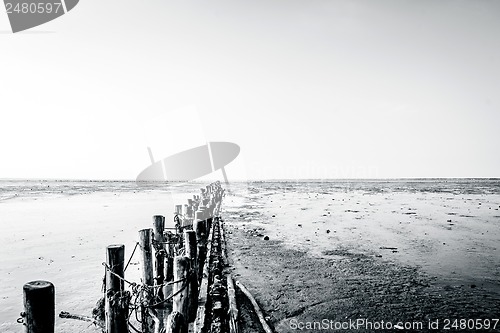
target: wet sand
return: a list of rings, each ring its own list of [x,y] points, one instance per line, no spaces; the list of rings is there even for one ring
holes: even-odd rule
[[[457,190],[426,189],[412,190],[388,186],[302,183],[236,183],[231,185],[232,194],[223,200],[223,216],[226,225],[230,259],[234,275],[252,291],[278,332],[289,332],[291,320],[316,320],[325,318],[336,320],[365,318],[388,320],[426,321],[451,317],[472,318],[490,318],[500,313],[500,261],[497,248],[500,238],[500,196],[495,192],[468,190],[469,185]],[[164,191],[144,190],[121,184],[94,193],[92,185],[69,196],[64,193],[46,195],[43,189],[0,202],[0,219],[2,230],[0,237],[0,333],[24,332],[24,327],[16,322],[22,309],[22,287],[25,282],[38,279],[50,280],[56,287],[56,312],[65,311],[81,315],[89,315],[100,296],[106,246],[115,243],[125,243],[127,259],[137,239],[138,230],[150,227],[152,214],[171,216],[174,203],[183,202],[199,189],[197,185],[175,188],[173,196]],[[83,321],[56,318],[57,332],[96,332],[96,328]],[[248,311],[242,311],[243,332],[250,332],[258,329]],[[126,273],[128,279],[139,282],[138,258],[134,257]]]
[[[236,278],[241,280],[253,293],[268,315],[277,332],[291,332],[300,323],[305,324],[326,319],[337,324],[360,319],[405,324],[414,323],[414,331],[436,331],[427,326],[439,319],[439,329],[443,331],[446,319],[497,319],[500,308],[500,260],[497,247],[500,239],[500,196],[496,194],[478,194],[414,191],[319,190],[310,185],[306,189],[299,185],[299,189],[271,186],[256,186],[228,200],[225,222],[228,235],[229,254]],[[376,331],[373,327],[360,326],[341,331]],[[500,323],[494,331],[500,331]]]
[[[198,188],[178,189],[178,197],[165,192],[151,191],[128,190],[117,192],[89,192],[72,195],[46,195],[26,196],[0,202],[0,220],[2,224],[2,232],[0,236],[0,320],[0,333],[24,332],[24,326],[15,322],[23,308],[23,283],[34,280],[46,280],[54,283],[56,291],[56,314],[65,311],[75,314],[91,316],[93,308],[101,295],[102,279],[104,275],[105,247],[111,244],[125,244],[125,255],[128,259],[138,239],[138,230],[152,227],[152,216],[157,214],[165,216],[173,220],[173,202],[184,202],[188,195]],[[94,332],[99,331],[91,324],[77,320],[56,318],[56,332]],[[135,254],[126,272],[127,279],[140,282],[139,257]]]

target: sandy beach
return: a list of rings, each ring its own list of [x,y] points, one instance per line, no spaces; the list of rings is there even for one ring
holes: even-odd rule
[[[0,275],[2,283],[0,287],[0,332],[24,332],[24,327],[16,322],[23,307],[23,283],[34,280],[46,280],[54,283],[56,290],[56,314],[65,311],[75,314],[90,316],[97,301],[101,296],[102,279],[104,275],[105,247],[111,244],[125,244],[125,254],[128,259],[137,241],[139,229],[151,228],[153,215],[165,215],[168,222],[172,222],[174,202],[182,202],[200,189],[191,185],[170,191],[137,188],[134,182],[105,184],[107,188],[99,188],[102,183],[82,187],[76,184],[70,194],[55,189],[54,187],[72,188],[69,184],[43,183],[29,184],[27,192],[21,191],[17,197],[0,202],[0,217],[2,232],[0,236]],[[75,320],[56,318],[56,332],[95,332],[100,331],[91,324]],[[138,256],[133,257],[125,276],[132,281],[139,281]],[[53,190],[37,191],[41,186],[52,186]]]
[[[428,183],[429,189],[419,183],[401,184],[307,184],[268,184],[249,188],[247,195],[234,200],[227,212],[226,224],[234,273],[256,296],[278,333],[297,330],[297,323],[319,322],[324,319],[340,324],[349,320],[359,319],[419,325],[405,331],[437,331],[428,327],[429,322],[439,320],[439,330],[444,330],[448,320],[461,319],[492,319],[498,317],[500,306],[500,261],[497,248],[500,237],[500,196],[492,191],[480,189],[481,184],[444,184],[444,188],[435,188],[436,183]],[[377,330],[361,326],[341,330],[356,332]],[[249,324],[248,333],[256,328]],[[303,330],[317,333],[317,329]]]
[[[387,183],[345,182],[279,182],[231,183],[231,194],[224,199],[223,210],[231,267],[234,276],[251,290],[277,332],[294,332],[294,323],[326,319],[337,321],[364,318],[375,320],[421,322],[458,318],[477,319],[498,317],[500,302],[500,261],[497,248],[500,238],[500,196],[497,183],[409,183],[392,181]],[[0,243],[0,276],[3,283],[0,287],[0,332],[23,332],[23,326],[15,322],[22,310],[22,287],[25,282],[41,279],[53,282],[56,288],[56,312],[65,311],[88,316],[100,296],[106,245],[125,243],[127,259],[137,239],[138,230],[150,227],[155,213],[171,217],[174,203],[182,203],[199,189],[197,183],[165,190],[136,188],[134,183],[116,183],[104,188],[90,184],[68,194],[57,190],[27,191],[0,202],[0,221],[2,228]],[[56,318],[56,332],[98,332],[97,328],[85,322]],[[258,331],[258,326],[243,304],[241,318],[244,332]],[[126,272],[127,279],[139,281],[138,260],[135,256]]]

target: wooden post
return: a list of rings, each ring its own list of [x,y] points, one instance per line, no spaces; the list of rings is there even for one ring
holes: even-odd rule
[[[153,272],[152,249],[152,229],[144,229],[139,231],[139,246],[142,253],[141,261],[142,271],[142,283],[148,286],[153,286]]]
[[[211,215],[207,218],[206,219],[206,227],[208,230],[211,228],[213,221],[213,217]]]
[[[106,291],[120,291],[124,289],[123,282],[119,277],[124,278],[124,254],[125,248],[123,244],[114,244],[107,247],[106,257],[106,261],[108,268],[106,271]]]
[[[170,232],[167,232],[164,236],[166,242],[167,242],[166,246],[167,252],[167,257],[165,265],[165,277],[166,281],[172,281],[173,279],[173,259],[175,252],[175,244],[173,244],[174,239],[174,235]],[[164,294],[168,296],[168,293]]]
[[[196,212],[195,215],[196,220],[201,220],[206,221],[206,214],[205,212],[206,208],[202,206],[200,206]],[[206,225],[206,222],[205,223]]]
[[[153,288],[153,271],[152,248],[152,229],[144,229],[139,231],[139,246],[142,254],[141,258],[142,274],[142,283],[147,286]],[[153,290],[148,288],[144,292],[143,296],[146,300],[141,305],[141,311],[142,333],[148,333],[153,332],[154,326],[153,318],[148,310],[144,305],[148,305],[152,303],[153,297]]]
[[[184,233],[184,239],[185,255],[192,260],[196,261],[197,257],[196,235],[196,232],[193,230],[185,230]]]
[[[192,218],[193,212],[193,200],[191,199],[186,200],[188,201],[188,214],[190,218]]]
[[[191,322],[195,320],[196,316],[197,306],[198,286],[197,267],[197,245],[196,232],[193,230],[186,230],[184,233],[185,246],[184,244],[185,251],[185,255],[190,259],[190,264],[191,276],[189,280],[189,307],[188,311],[187,322]]]
[[[106,263],[108,267],[106,271],[106,290],[105,311],[106,333],[117,333],[126,332],[128,329],[127,317],[128,319],[128,307],[130,299],[130,294],[124,291],[124,284],[123,280],[124,274],[124,253],[125,249],[124,245],[118,244],[120,245],[111,245],[107,247]]]
[[[203,212],[196,212],[196,221],[194,225],[195,227],[196,236],[198,251],[198,258],[197,277],[199,283],[202,276],[203,270],[203,264],[205,260],[206,254],[206,248],[207,244],[208,232],[206,221],[207,220],[203,220]]]
[[[164,234],[165,226],[165,217],[160,215],[154,215],[153,218],[153,240],[155,253],[154,254],[154,285],[159,286],[163,285],[165,281],[165,273],[164,269],[165,267],[166,247]],[[164,287],[159,287],[154,289],[159,302],[165,300]],[[155,332],[160,332],[164,329],[164,325],[163,320],[156,320],[155,323]],[[165,308],[167,303],[162,303],[161,308]]]
[[[26,333],[54,333],[55,326],[55,293],[54,286],[51,282],[45,281],[34,281],[24,284],[23,288],[25,315],[24,323],[26,327]]]
[[[181,227],[185,227],[186,220],[182,214],[182,205],[175,205],[174,208],[174,214],[177,215],[178,219],[179,219],[179,223]]]
[[[182,215],[182,205],[175,205],[175,213],[179,215]]]
[[[192,200],[188,200],[188,204],[184,205],[184,215],[187,220],[188,220],[187,224],[189,224],[189,222],[192,226],[193,222],[192,222],[194,218],[192,203]]]
[[[166,333],[187,333],[188,331],[188,326],[184,319],[183,315],[180,313],[176,311],[175,311],[170,314],[166,320],[165,325],[166,329]]]
[[[193,195],[193,203],[194,211],[196,211],[198,209],[199,203],[198,199],[196,195]]]
[[[207,231],[211,229],[213,220],[210,209],[209,207],[203,207],[202,211],[203,213],[203,218],[205,221]]]
[[[169,282],[174,280],[173,279],[173,261],[175,250],[174,251],[175,245],[169,243],[173,242],[173,235],[171,232],[167,232],[164,236],[165,240],[168,244],[166,244],[167,253],[166,256],[164,271],[165,281]],[[166,285],[163,289],[163,294],[166,295],[170,295],[172,292],[172,285]]]
[[[194,216],[192,206],[190,206],[186,204],[185,206],[184,204],[184,215],[186,220],[187,220],[186,224],[192,226],[193,224]]]
[[[207,236],[207,230],[209,230],[209,229],[206,222],[204,218],[204,213],[201,211],[197,211],[196,214],[196,221],[194,224],[194,229],[196,232],[197,238],[200,239],[206,240]]]
[[[165,246],[164,230],[165,228],[165,217],[160,215],[154,215],[153,218],[153,229],[154,241],[155,245],[154,247],[155,251],[154,260],[154,274],[155,286],[164,284],[165,279],[164,271],[165,253],[166,255]],[[162,288],[158,288],[156,296],[160,299],[160,301],[164,299],[164,296]]]
[[[188,311],[189,301],[188,297],[189,293],[189,283],[188,279],[190,260],[187,256],[176,256],[174,259],[174,281],[183,280],[184,281],[173,284],[173,294],[175,295],[173,298],[173,305],[172,312],[176,311],[182,314],[183,318],[188,318]]]

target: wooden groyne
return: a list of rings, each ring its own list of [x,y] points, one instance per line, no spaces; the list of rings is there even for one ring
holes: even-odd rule
[[[202,333],[238,333],[238,314],[233,279],[224,268],[228,265],[221,216],[221,206],[225,191],[217,181],[201,189],[200,193],[187,200],[187,204],[175,206],[174,228],[165,228],[165,217],[159,215],[153,216],[152,228],[138,230],[138,240],[129,259],[125,258],[125,246],[121,244],[113,244],[106,247],[105,277],[103,287],[103,296],[94,309],[92,316],[84,316],[63,312],[58,315],[62,318],[83,320],[93,323],[105,333],[123,333],[127,332],[150,333],[185,333],[189,332]],[[24,300],[25,310],[20,321],[25,325],[27,333],[55,333],[55,289],[52,283],[45,281],[33,281],[24,285]],[[126,278],[126,269],[137,250],[140,258],[141,272],[140,282],[131,281]]]

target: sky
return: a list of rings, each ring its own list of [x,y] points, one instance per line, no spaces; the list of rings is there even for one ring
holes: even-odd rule
[[[494,177],[500,177],[500,155],[497,147],[500,140],[500,1],[464,0],[328,0],[178,1],[82,0],[73,10],[58,19],[24,32],[12,34],[6,14],[0,16],[0,178],[113,179],[133,179],[151,163],[147,147],[153,147],[155,158],[159,159],[209,141],[234,142],[241,147],[240,155],[225,168],[230,179]]]

